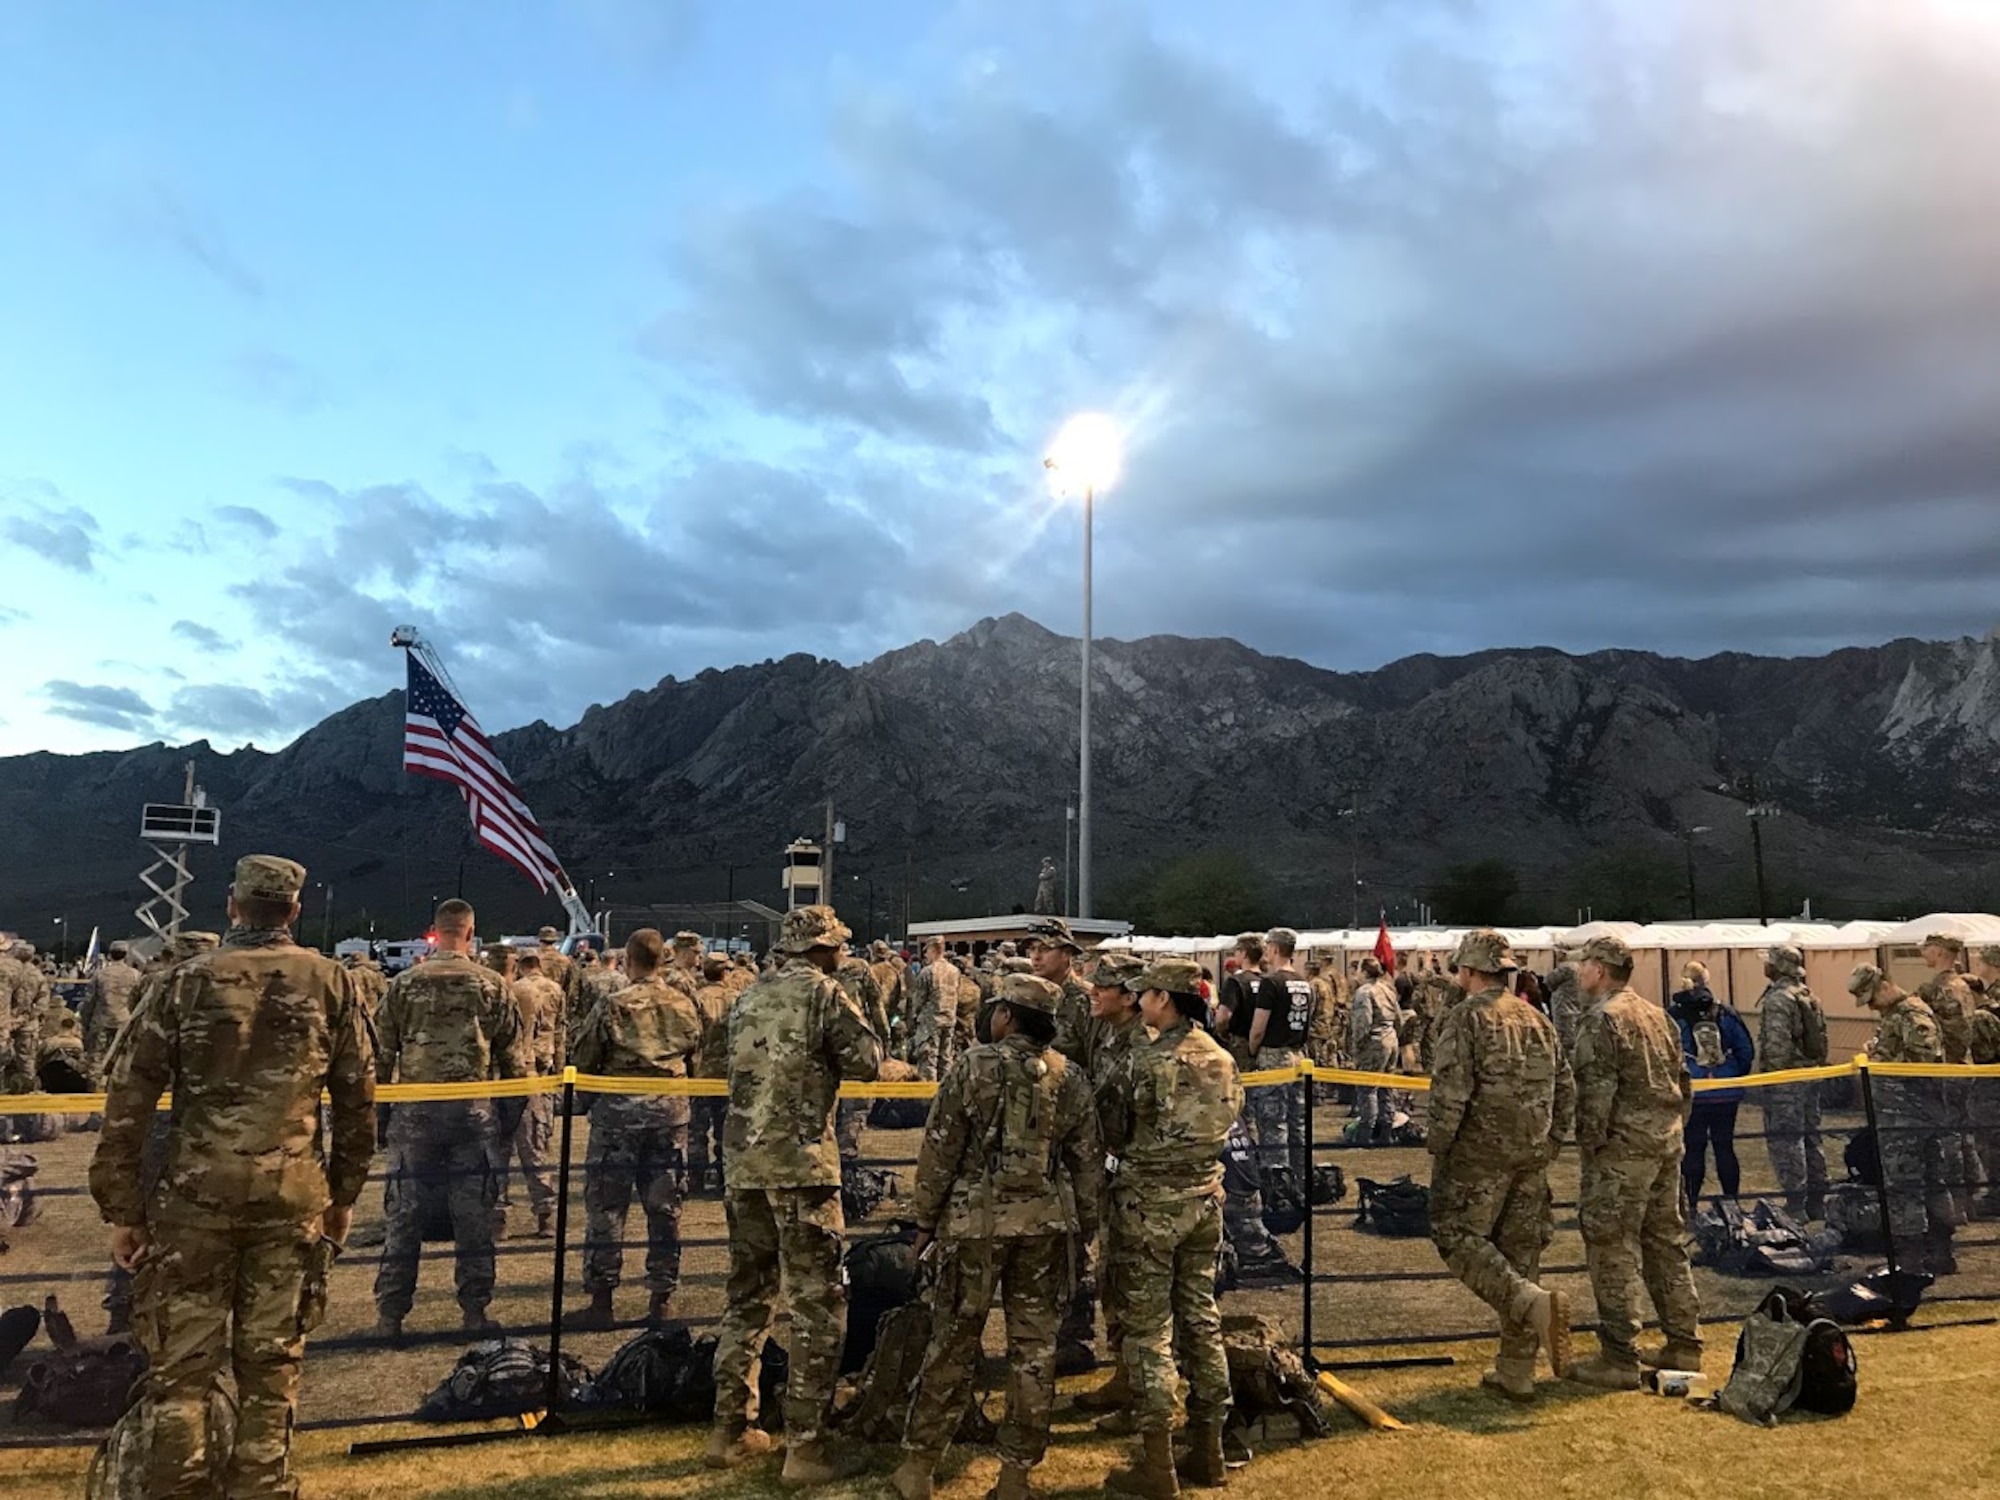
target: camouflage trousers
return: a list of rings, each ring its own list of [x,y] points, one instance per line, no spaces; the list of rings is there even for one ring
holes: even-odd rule
[[[2000,1079],[1980,1079],[1970,1085],[1970,1118],[1981,1161],[1980,1177],[1986,1185],[1989,1203],[2000,1197]]]
[[[1046,1451],[1056,1379],[1055,1354],[1058,1322],[1066,1296],[1072,1257],[1068,1236],[1045,1235],[991,1240],[963,1240],[943,1245],[938,1280],[932,1297],[933,1329],[907,1419],[904,1448],[935,1461],[948,1445],[965,1412],[980,1361],[983,1331],[996,1296],[1000,1299],[1006,1324],[1006,1408],[996,1447],[1001,1459],[1026,1466],[1039,1463]]]
[[[1752,1091],[1751,1097],[1762,1102],[1767,1149],[1774,1172],[1790,1206],[1795,1212],[1808,1202],[1824,1199],[1828,1177],[1821,1132],[1821,1104],[1815,1083],[1780,1085]]]
[[[1111,1190],[1112,1230],[1121,1255],[1118,1272],[1124,1316],[1123,1364],[1135,1392],[1133,1412],[1140,1431],[1168,1428],[1175,1410],[1176,1353],[1189,1384],[1188,1417],[1193,1422],[1222,1418],[1230,1408],[1230,1384],[1214,1290],[1216,1264],[1223,1231],[1220,1191],[1194,1192],[1123,1179]]]
[[[1302,1182],[1306,1176],[1305,1163],[1304,1086],[1296,1083],[1246,1088],[1246,1107],[1259,1147],[1258,1155],[1261,1165],[1287,1165]],[[1252,1057],[1254,1071],[1287,1070],[1296,1067],[1298,1055],[1293,1049],[1264,1047]]]
[[[748,1425],[757,1415],[756,1370],[782,1293],[790,1312],[788,1375],[784,1417],[788,1443],[813,1441],[823,1432],[845,1335],[847,1297],[842,1267],[844,1220],[838,1187],[756,1189],[731,1187],[724,1198],[731,1262],[715,1360],[715,1422],[720,1425]]]
[[[490,1102],[484,1101],[403,1104],[393,1107],[387,1131],[387,1177],[384,1188],[386,1235],[374,1288],[378,1312],[384,1317],[405,1318],[412,1307],[419,1275],[424,1194],[442,1192],[449,1209],[455,1247],[455,1287],[460,1308],[469,1313],[483,1312],[491,1300],[495,1279],[495,1208],[499,1199],[497,1163],[501,1158],[500,1124]]]
[[[724,1164],[724,1127],[727,1111],[727,1099],[720,1097],[696,1097],[691,1100],[691,1125],[690,1166],[698,1180],[712,1167],[720,1174]]]
[[[957,1035],[954,1022],[941,1027],[933,1023],[924,1023],[912,1038],[909,1060],[923,1081],[940,1081],[958,1056]]]
[[[216,1375],[226,1367],[233,1372],[239,1409],[226,1492],[232,1499],[296,1495],[288,1461],[304,1348],[300,1312],[308,1255],[319,1235],[315,1224],[216,1230],[168,1224],[156,1224],[134,1286],[134,1333],[151,1362],[146,1385],[156,1413],[148,1494],[156,1500],[206,1500],[210,1493],[206,1447],[208,1396]]]
[[[1553,1238],[1553,1214],[1545,1164],[1492,1166],[1445,1157],[1434,1166],[1430,1192],[1431,1237],[1447,1267],[1500,1317],[1500,1355],[1503,1359],[1532,1361],[1539,1347],[1534,1331],[1516,1311],[1523,1292],[1538,1279],[1541,1254]]]
[[[689,1115],[687,1098],[629,1095],[598,1095],[592,1103],[590,1137],[585,1156],[586,1235],[583,1256],[583,1286],[591,1291],[617,1288],[622,1276],[626,1224],[635,1195],[647,1220],[646,1286],[658,1298],[676,1292],[680,1276],[681,1248],[680,1218],[685,1195]]]
[[[862,1099],[839,1100],[836,1111],[836,1138],[839,1157],[844,1170],[860,1165],[862,1135],[870,1110],[870,1102]]]
[[[555,1111],[556,1101],[554,1095],[544,1094],[525,1098],[521,1119],[499,1160],[500,1200],[503,1205],[508,1202],[511,1190],[510,1166],[518,1161],[531,1210],[538,1216],[554,1211],[556,1196],[553,1156]]]
[[[1700,1346],[1699,1305],[1685,1245],[1685,1223],[1681,1203],[1681,1151],[1641,1157],[1602,1149],[1584,1157],[1578,1218],[1600,1322],[1600,1341],[1607,1357],[1624,1363],[1636,1360],[1636,1340],[1641,1328],[1639,1289],[1642,1283],[1669,1341]]]
[[[1898,1242],[1899,1259],[1912,1261],[1927,1232],[1949,1230],[1961,1222],[1958,1194],[1963,1185],[1962,1133],[1947,1127],[1949,1113],[1940,1080],[1883,1077],[1872,1081],[1878,1112],[1877,1148],[1892,1234]]]

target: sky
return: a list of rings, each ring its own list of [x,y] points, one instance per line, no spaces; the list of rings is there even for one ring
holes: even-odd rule
[[[1897,637],[1984,634],[2000,615],[2000,5],[1996,0],[1304,0],[1298,4],[621,0],[513,5],[376,0],[317,7],[0,0],[0,661],[0,755],[194,740],[277,747],[343,704],[402,683],[391,627],[413,623],[435,643],[488,729],[578,714],[662,678],[802,651],[853,662],[1014,609],[1068,634],[1080,623],[1080,511],[1049,494],[1040,460],[1067,415],[1105,411],[1127,436],[1122,477],[1095,502],[1098,633],[1220,635],[1335,668],[1508,645],[1803,654]]]

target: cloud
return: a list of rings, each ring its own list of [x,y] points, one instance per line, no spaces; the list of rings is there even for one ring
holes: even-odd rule
[[[100,529],[97,519],[83,508],[71,505],[58,509],[28,501],[23,513],[0,517],[0,537],[39,556],[61,568],[81,574],[93,573]]]
[[[135,734],[150,732],[156,711],[140,694],[128,688],[99,684],[81,684],[61,678],[44,682],[40,692],[51,713],[86,724]]]
[[[8,606],[0,605],[0,628],[26,622],[31,618],[25,611]]]
[[[175,621],[170,632],[176,637],[189,643],[203,652],[214,654],[234,649],[234,643],[212,628],[193,621],[183,619]]]
[[[132,233],[168,248],[194,264],[230,292],[248,301],[262,300],[266,290],[264,278],[234,252],[217,223],[157,175],[147,175],[132,185],[125,208],[125,219]]]
[[[296,415],[306,415],[325,405],[324,387],[317,375],[302,362],[268,347],[250,346],[236,351],[225,360],[225,372],[230,388],[245,399]]]
[[[262,690],[238,684],[204,684],[177,689],[166,714],[184,733],[201,738],[229,739],[253,737],[284,740],[351,701],[351,696],[322,676],[314,675],[275,689]]]
[[[217,520],[238,528],[250,534],[256,540],[267,541],[277,537],[280,529],[277,524],[269,515],[253,507],[241,505],[225,505],[216,508],[213,514]]]

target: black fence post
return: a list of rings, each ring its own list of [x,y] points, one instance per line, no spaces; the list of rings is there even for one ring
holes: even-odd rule
[[[1892,1227],[1893,1220],[1888,1198],[1887,1174],[1883,1166],[1884,1158],[1880,1118],[1873,1088],[1869,1060],[1857,1059],[1865,1113],[1876,1158],[1877,1193],[1880,1225],[1885,1245],[1885,1255],[1892,1298],[1900,1284],[1900,1270],[1897,1260],[1897,1249]],[[1898,1311],[1896,1321],[1900,1323],[1905,1316]]]
[[[548,1375],[545,1402],[547,1413],[555,1414],[562,1402],[561,1348],[574,1119],[576,1094],[576,1071],[574,1067],[565,1067],[561,1096],[560,1151],[558,1167],[558,1199],[556,1204],[554,1262],[551,1296]]]
[[[1316,1371],[1317,1365],[1313,1353],[1314,1241],[1316,1210],[1314,1206],[1312,1189],[1315,1166],[1315,1086],[1312,1063],[1308,1062],[1301,1067],[1302,1077],[1297,1086],[1303,1087],[1305,1104],[1303,1116],[1305,1181],[1297,1185],[1305,1204],[1301,1260],[1303,1300],[1301,1348],[1303,1359],[1309,1370]]]

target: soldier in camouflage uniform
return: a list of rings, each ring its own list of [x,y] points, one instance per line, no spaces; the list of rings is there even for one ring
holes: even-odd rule
[[[686,1191],[690,1101],[689,1096],[606,1093],[593,1098],[585,1184],[587,1219],[583,1280],[591,1301],[565,1320],[573,1328],[602,1329],[614,1326],[613,1298],[622,1273],[624,1228],[635,1193],[646,1213],[648,1232],[646,1283],[651,1296],[647,1321],[661,1324],[680,1278],[680,1215]],[[634,931],[624,950],[629,983],[608,995],[581,1018],[572,1041],[573,1064],[583,1073],[648,1080],[686,1079],[698,1065],[702,1026],[693,999],[662,971],[667,946],[657,930]]]
[[[1959,1219],[1947,1157],[1955,1170],[1959,1139],[1944,1078],[1872,1076],[1869,1081],[1877,1107],[1877,1147],[1897,1266],[1904,1270],[1945,1275],[1957,1270],[1952,1242]],[[1924,999],[1908,994],[1873,965],[1860,965],[1850,973],[1849,993],[1878,1014],[1877,1030],[1867,1046],[1870,1058],[1883,1063],[1943,1063],[1943,1028]]]
[[[1930,934],[1923,940],[1922,959],[1933,974],[1917,992],[1938,1018],[1947,1064],[1966,1064],[1970,1058],[1971,1021],[1978,1002],[1960,969],[1964,956],[1964,943],[1948,934]],[[1979,1179],[1980,1166],[1971,1116],[1972,1096],[1968,1080],[1946,1079],[1943,1090],[1949,1117],[1960,1129],[1956,1153],[1945,1148],[1943,1168],[1956,1202],[1958,1219],[1962,1223],[1971,1216],[1973,1186]]]
[[[104,1075],[104,1066],[112,1041],[129,1018],[133,999],[142,977],[138,969],[129,963],[127,944],[118,942],[111,945],[108,957],[93,976],[78,1013],[87,1064],[93,1076],[101,1080]]]
[[[0,1010],[8,1013],[6,1036],[12,1055],[13,1070],[10,1091],[33,1092],[38,1088],[35,1065],[44,1013],[50,1003],[52,987],[38,960],[33,944],[17,939],[7,953],[15,964],[7,1002],[0,1005]]]
[[[1307,1055],[1317,1065],[1325,1067],[1344,1067],[1345,1047],[1346,1011],[1340,978],[1337,973],[1329,973],[1321,963],[1309,961],[1306,972],[1314,993],[1314,1006],[1307,1039]]]
[[[1119,1164],[1110,1189],[1111,1227],[1122,1261],[1117,1271],[1125,1326],[1124,1355],[1142,1447],[1134,1463],[1111,1472],[1105,1484],[1115,1491],[1170,1500],[1179,1491],[1169,1433],[1176,1406],[1176,1362],[1189,1383],[1187,1406],[1191,1446],[1178,1471],[1192,1483],[1213,1486],[1224,1481],[1221,1434],[1230,1406],[1230,1383],[1214,1294],[1215,1268],[1223,1233],[1220,1147],[1243,1107],[1243,1090],[1232,1058],[1195,1022],[1205,1015],[1196,963],[1162,959],[1126,985],[1140,997],[1141,1019],[1157,1035],[1127,1052],[1098,1094],[1105,1149]]]
[[[1058,987],[1054,1047],[1060,1055],[1088,1070],[1094,1030],[1089,992],[1074,969],[1084,950],[1064,920],[1055,916],[1038,918],[1028,940],[1028,959],[1034,975]],[[1095,1368],[1094,1343],[1097,1284],[1091,1265],[1091,1242],[1087,1236],[1076,1241],[1078,1259],[1074,1270],[1072,1298],[1059,1335],[1058,1374],[1069,1377]]]
[[[344,1242],[373,1150],[373,1057],[347,977],[338,965],[290,941],[306,871],[290,860],[254,854],[237,862],[229,903],[231,929],[219,948],[177,966],[126,1027],[113,1062],[103,1133],[90,1169],[90,1191],[113,1230],[112,1256],[137,1277],[135,1327],[148,1356],[147,1393],[153,1409],[148,1493],[156,1499],[206,1496],[210,1485],[206,1441],[210,1388],[225,1366],[233,1376],[238,1416],[225,1486],[230,1497],[295,1496],[288,1460],[305,1336],[308,1275],[325,1276],[323,1241]],[[173,1093],[165,1170],[149,1193],[143,1163],[159,1098]],[[330,1098],[330,1129],[322,1129],[321,1090]]]
[[[1131,953],[1099,950],[1088,977],[1093,1022],[1092,1041],[1086,1064],[1095,1097],[1133,1047],[1149,1040],[1134,996],[1126,984],[1146,970],[1144,962]],[[1097,1217],[1102,1237],[1098,1259],[1098,1289],[1103,1305],[1107,1356],[1113,1372],[1105,1384],[1077,1396],[1077,1406],[1087,1411],[1124,1413],[1134,1396],[1122,1354],[1124,1335],[1123,1295],[1119,1272],[1130,1258],[1116,1244],[1109,1208],[1109,1178]]]
[[[542,974],[558,985],[566,995],[570,994],[573,961],[560,950],[561,935],[554,926],[544,926],[537,932]]]
[[[1452,961],[1468,999],[1442,1016],[1436,1041],[1427,1144],[1434,1159],[1430,1204],[1431,1236],[1446,1264],[1501,1320],[1500,1349],[1481,1383],[1518,1402],[1534,1398],[1536,1351],[1546,1349],[1553,1372],[1561,1378],[1569,1369],[1568,1297],[1538,1285],[1540,1255],[1554,1235],[1547,1169],[1573,1110],[1571,1079],[1554,1025],[1506,987],[1518,965],[1505,936],[1483,928],[1463,938]]]
[[[671,963],[660,975],[662,980],[692,1000],[702,983],[701,966],[706,944],[700,934],[685,930],[675,933],[671,942]]]
[[[1684,1124],[1692,1093],[1678,1030],[1662,1008],[1628,988],[1633,958],[1622,940],[1605,935],[1586,942],[1579,959],[1579,983],[1593,1003],[1578,1023],[1573,1065],[1575,1088],[1575,1136],[1581,1160],[1579,1221],[1600,1321],[1600,1354],[1570,1369],[1570,1379],[1605,1389],[1638,1389],[1641,1357],[1635,1341],[1641,1327],[1637,1293],[1642,1280],[1666,1336],[1664,1350],[1642,1356],[1647,1365],[1699,1370],[1702,1356],[1698,1301],[1686,1249],[1680,1178]]]
[[[889,1045],[891,1038],[901,1014],[900,982],[902,967],[886,941],[877,938],[869,947],[867,959],[870,970],[883,997],[885,1012],[890,1025],[881,1033],[885,1046]]]
[[[850,932],[827,906],[807,906],[786,913],[780,945],[785,964],[743,994],[728,1014],[729,1106],[725,1129],[729,1168],[725,1202],[730,1252],[727,1305],[718,1333],[715,1419],[704,1459],[710,1467],[730,1468],[770,1447],[769,1436],[753,1426],[757,1399],[755,1373],[781,1288],[791,1313],[785,1422],[787,1453],[781,1479],[787,1485],[826,1483],[852,1470],[832,1460],[822,1436],[844,1337],[846,1303],[841,1260],[844,1244],[840,1165],[833,1119],[841,1080],[873,1081],[885,1068],[880,1044],[858,1007],[832,977]]]
[[[872,1032],[886,1044],[889,1026],[885,1000],[869,965],[857,955],[843,955],[836,971],[836,980],[861,1011]],[[849,1172],[860,1166],[862,1136],[870,1111],[870,1102],[864,1099],[848,1099],[840,1102],[837,1112],[836,1132],[843,1172]]]
[[[1582,990],[1577,966],[1580,950],[1570,949],[1557,952],[1558,962],[1548,979],[1549,1015],[1556,1027],[1566,1055],[1573,1055],[1577,1023],[1589,1006],[1589,1000]]]
[[[511,1144],[522,1173],[535,1223],[534,1236],[544,1239],[553,1235],[557,1194],[553,1168],[555,1095],[541,1092],[526,1099]],[[541,974],[539,950],[526,950],[514,959],[518,974],[511,987],[526,1038],[532,1076],[547,1077],[560,1073],[559,1031],[565,998],[554,982]],[[503,1179],[503,1198],[508,1190]]]
[[[933,1082],[941,1078],[956,1056],[959,987],[967,982],[945,955],[943,939],[933,938],[925,944],[925,960],[911,988],[911,1009],[908,1017],[910,1060],[920,1077]]]
[[[702,1038],[692,1076],[709,1079],[728,1078],[727,1018],[738,992],[728,982],[731,965],[724,954],[710,953],[703,958],[702,983],[693,1000],[702,1026]],[[722,1191],[725,1157],[723,1138],[727,1098],[696,1096],[691,1102],[690,1190]]]
[[[1772,1072],[1823,1066],[1827,1061],[1826,1028],[1822,1005],[1804,983],[1804,954],[1794,946],[1779,945],[1767,950],[1763,959],[1767,986],[1759,1002],[1758,1070]],[[1764,1113],[1768,1153],[1788,1207],[1810,1219],[1823,1219],[1828,1172],[1821,1137],[1821,1105],[1815,1084],[1772,1085],[1755,1091]]]
[[[485,1315],[494,1287],[499,1165],[522,1101],[475,1098],[400,1103],[387,1107],[388,1172],[384,1192],[386,1235],[374,1289],[378,1313],[377,1336],[399,1345],[418,1282],[425,1192],[442,1192],[449,1208],[455,1243],[455,1283],[464,1332],[487,1333],[497,1328]],[[526,1077],[530,1071],[528,1039],[508,983],[473,959],[475,916],[470,904],[454,899],[441,903],[435,912],[436,952],[396,977],[377,1016],[377,1070],[380,1083],[457,1084]]]
[[[1354,990],[1348,1015],[1348,1050],[1356,1071],[1379,1073],[1393,1072],[1399,1067],[1400,1047],[1397,1033],[1401,1007],[1393,984],[1386,976],[1380,962],[1372,955],[1362,960],[1363,983]],[[1388,1145],[1393,1109],[1393,1089],[1385,1086],[1357,1086],[1356,1135],[1361,1145]]]
[[[345,963],[357,1000],[361,1004],[371,1028],[379,1011],[380,1003],[388,988],[388,978],[373,958],[356,955],[348,957]]]
[[[1029,1473],[1046,1452],[1056,1377],[1055,1348],[1076,1241],[1095,1234],[1105,1165],[1091,1088],[1082,1068],[1052,1050],[1061,991],[1033,975],[1005,975],[985,1022],[993,1039],[961,1057],[943,1080],[928,1120],[911,1198],[920,1256],[938,1239],[934,1323],[904,1435],[905,1460],[892,1479],[902,1500],[930,1500],[935,1468],[962,1418],[981,1353],[981,1337],[996,1294],[1003,1304],[1007,1340],[1007,1404],[996,1445],[1003,1464],[994,1497],[1027,1500]]]
[[[1987,1218],[2000,1213],[2000,1077],[1975,1080],[1970,1086],[1970,1117],[1979,1147],[1986,1190],[1977,1210]],[[1977,973],[1985,988],[1967,1026],[1970,1062],[1983,1066],[2000,1064],[2000,945],[1985,945],[1977,956]]]

